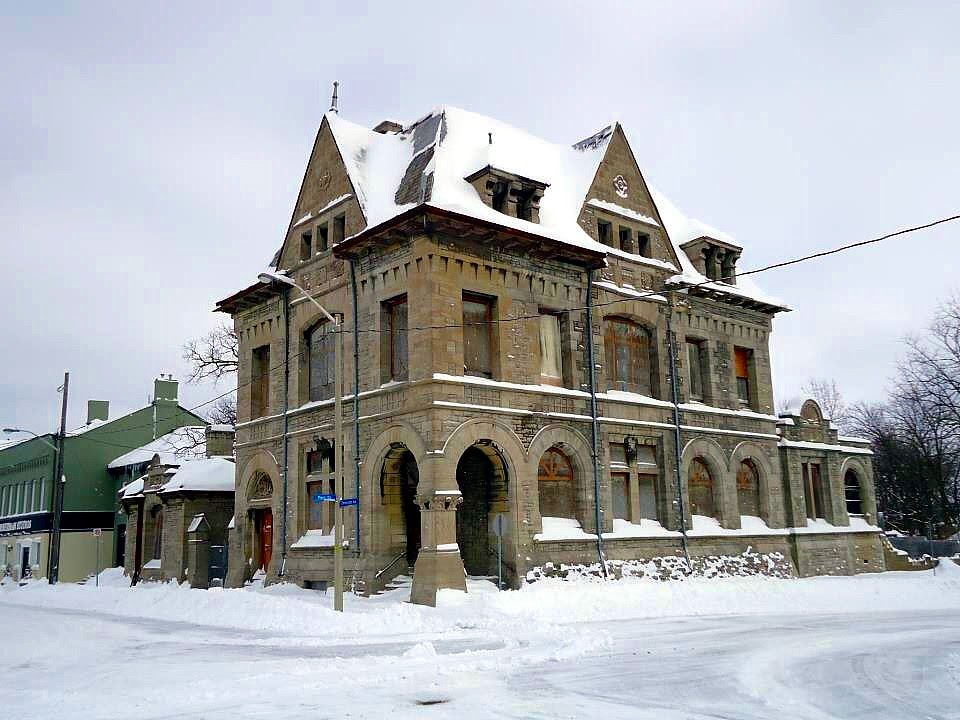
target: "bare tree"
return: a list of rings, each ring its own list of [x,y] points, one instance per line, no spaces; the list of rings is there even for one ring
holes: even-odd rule
[[[188,342],[183,347],[183,357],[191,369],[190,382],[198,382],[206,380],[216,381],[236,374],[239,366],[239,340],[233,328],[223,322],[222,324],[202,337]]]
[[[235,426],[237,421],[237,415],[236,398],[235,394],[231,394],[219,398],[212,406],[210,410],[206,413],[206,417],[214,424],[228,425]]]
[[[825,378],[810,378],[801,389],[801,392],[814,398],[820,406],[825,416],[829,418],[841,431],[845,432],[849,431],[850,410],[834,380]]]

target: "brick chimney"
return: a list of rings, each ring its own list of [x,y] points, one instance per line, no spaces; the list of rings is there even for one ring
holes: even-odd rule
[[[233,455],[233,448],[235,436],[235,428],[231,425],[208,425],[205,429],[206,455],[208,458],[213,457],[229,457]]]
[[[101,400],[88,400],[87,407],[87,425],[96,420],[107,421],[109,418],[109,401]]]

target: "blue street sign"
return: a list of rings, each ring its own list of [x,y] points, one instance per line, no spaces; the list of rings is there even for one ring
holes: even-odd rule
[[[346,498],[340,500],[340,506],[343,507],[355,506],[358,505],[358,498]]]
[[[317,493],[312,496],[313,503],[328,502],[332,502],[336,501],[336,494],[327,494]]]

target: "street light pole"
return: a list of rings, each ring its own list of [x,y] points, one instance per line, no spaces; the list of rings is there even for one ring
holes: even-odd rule
[[[343,379],[342,367],[343,349],[342,314],[333,315],[325,308],[307,291],[288,276],[272,272],[263,272],[257,277],[261,282],[267,284],[279,282],[298,289],[307,299],[311,301],[332,324],[336,333],[335,364],[334,435],[335,494],[334,523],[334,585],[335,589],[334,602],[334,610],[343,612],[344,581],[343,576],[343,512],[341,504],[343,497],[343,458],[342,395]]]
[[[60,430],[58,440],[58,450],[56,454],[56,466],[53,483],[53,516],[48,567],[48,583],[52,585],[58,582],[61,539],[62,518],[64,499],[63,473],[64,465],[64,453],[66,433],[66,423],[68,396],[69,372],[65,372],[63,386]]]

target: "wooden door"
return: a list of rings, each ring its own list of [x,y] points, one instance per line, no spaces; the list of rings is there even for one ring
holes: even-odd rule
[[[261,566],[264,570],[268,569],[272,558],[273,540],[273,526],[272,509],[268,508],[259,512],[259,532],[260,550]]]

